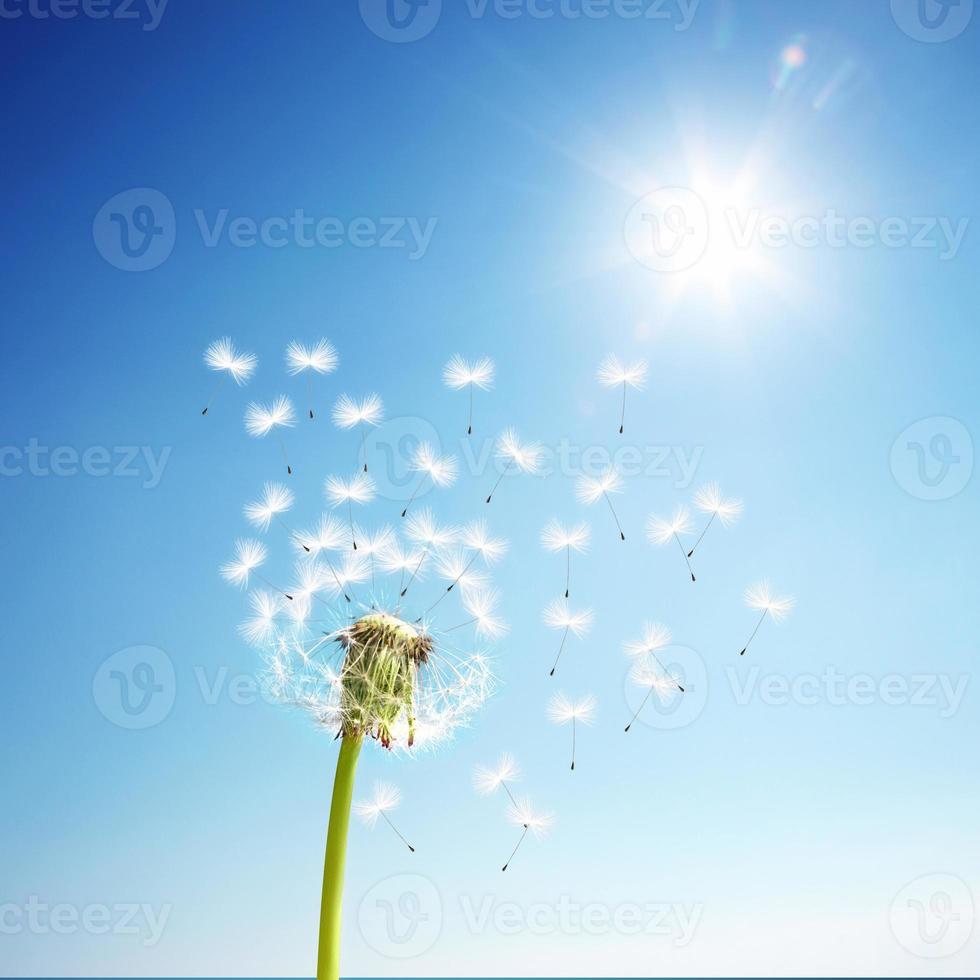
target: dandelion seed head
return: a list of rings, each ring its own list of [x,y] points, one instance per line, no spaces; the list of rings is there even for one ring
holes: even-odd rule
[[[780,597],[776,597],[773,593],[770,584],[765,580],[745,590],[744,601],[748,607],[760,612],[766,612],[775,623],[784,620],[794,609],[796,602],[795,598],[789,595]]]
[[[266,548],[261,542],[251,539],[237,539],[235,547],[235,558],[221,566],[220,573],[227,581],[242,588],[247,588],[251,573],[265,563],[268,554]]]
[[[348,503],[359,504],[367,504],[376,497],[376,485],[371,477],[363,473],[359,473],[347,480],[332,476],[327,478],[325,485],[325,496],[334,508]]]
[[[520,777],[520,771],[515,759],[509,754],[503,754],[494,767],[476,766],[473,776],[474,787],[479,794],[488,796],[493,794],[506,783],[517,781]]]
[[[280,483],[266,483],[261,497],[258,501],[246,505],[244,512],[246,518],[253,526],[262,531],[268,530],[274,518],[290,510],[294,502],[294,494],[289,488]]]
[[[517,799],[516,803],[509,806],[507,812],[507,818],[509,822],[519,827],[527,829],[538,838],[545,836],[554,824],[554,814],[536,811],[529,799],[522,797]]]
[[[249,353],[241,353],[236,350],[230,337],[225,337],[210,344],[204,355],[204,362],[210,370],[227,372],[240,387],[246,384],[255,372],[258,362],[256,355]]]
[[[638,640],[629,642],[625,644],[626,653],[631,657],[638,657],[664,649],[672,643],[672,634],[669,628],[659,623],[646,623],[644,628],[642,637]]]
[[[569,700],[564,693],[559,692],[552,697],[547,707],[547,717],[552,723],[563,725],[573,722],[585,724],[592,724],[595,719],[597,700],[590,694],[576,701]]]
[[[496,453],[498,459],[507,461],[508,465],[514,465],[522,472],[533,476],[540,471],[544,449],[539,443],[523,443],[515,430],[511,428],[504,431],[497,440]]]
[[[685,506],[679,506],[670,519],[664,519],[652,514],[648,519],[646,529],[648,538],[653,544],[661,546],[669,542],[676,536],[690,533],[694,530],[689,511]]]
[[[578,498],[583,504],[592,505],[607,495],[621,493],[624,485],[622,478],[613,467],[610,467],[597,477],[591,477],[584,474],[577,479],[576,492]]]
[[[488,565],[494,564],[506,554],[509,547],[508,542],[502,539],[496,539],[492,537],[487,524],[485,520],[476,520],[465,526],[461,533],[461,539],[466,548],[479,553],[483,561]]]
[[[444,488],[452,486],[458,478],[458,462],[456,457],[449,455],[441,457],[429,442],[421,442],[412,455],[410,469],[416,472],[427,474],[437,487]]]
[[[457,354],[452,357],[445,367],[443,373],[443,379],[446,386],[453,390],[460,390],[470,385],[487,391],[493,387],[495,375],[495,367],[493,361],[486,356],[471,364]]]
[[[254,437],[263,437],[275,429],[283,427],[287,428],[295,425],[296,419],[292,404],[286,396],[279,396],[273,403],[266,405],[253,402],[247,406],[245,417],[245,427],[248,434]]]
[[[295,376],[305,371],[311,371],[318,374],[326,374],[331,373],[338,367],[339,357],[336,350],[328,340],[320,339],[315,345],[308,347],[298,341],[291,341],[287,347],[285,355],[288,373]]]
[[[344,393],[338,399],[333,409],[332,418],[335,426],[344,430],[351,429],[362,424],[376,426],[382,421],[384,412],[383,403],[380,397],[376,394],[370,394],[359,402]]]
[[[694,506],[702,512],[715,515],[724,526],[728,527],[734,524],[743,511],[742,501],[735,499],[725,499],[718,484],[710,483],[697,489],[694,498]]]
[[[353,806],[355,813],[370,827],[374,827],[379,817],[396,809],[401,801],[400,791],[393,785],[380,781],[375,784],[373,796],[368,800],[355,802]]]
[[[594,623],[594,615],[591,609],[583,609],[579,611],[573,611],[566,599],[558,599],[549,604],[544,611],[543,619],[547,627],[558,630],[567,630],[573,633],[576,637],[581,638],[588,633]]]
[[[607,387],[614,387],[626,385],[641,391],[645,384],[648,370],[648,364],[643,358],[627,365],[614,355],[610,355],[602,361],[597,373],[597,378],[600,384]]]
[[[568,549],[581,553],[585,552],[589,549],[591,530],[588,524],[582,523],[572,526],[566,527],[556,520],[551,520],[542,531],[541,539],[543,547],[548,551],[557,552]]]

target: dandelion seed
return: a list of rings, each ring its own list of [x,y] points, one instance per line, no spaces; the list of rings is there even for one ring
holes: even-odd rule
[[[202,415],[207,415],[224,381],[230,376],[238,386],[243,386],[249,381],[257,367],[258,361],[256,355],[249,353],[241,353],[236,350],[231,339],[226,337],[212,343],[204,353],[204,362],[210,370],[220,372],[221,376],[215,384]]]
[[[457,552],[452,563],[444,565],[444,577],[448,577],[455,571],[455,578],[449,578],[450,584],[443,595],[428,609],[426,614],[431,613],[457,585],[470,589],[483,588],[485,584],[480,575],[471,571],[473,565],[481,557],[488,567],[495,563],[508,551],[508,544],[505,540],[492,538],[485,521],[477,520],[464,527],[461,533],[463,545],[473,553],[465,558],[461,552]]]
[[[248,539],[237,539],[235,547],[235,558],[221,566],[220,573],[225,580],[246,590],[253,574],[271,588],[292,601],[293,596],[273,586],[256,571],[267,561],[268,555],[266,547],[259,541]]]
[[[547,606],[543,614],[544,624],[550,628],[562,631],[562,639],[556,659],[549,675],[554,676],[570,633],[580,640],[588,633],[594,621],[593,611],[587,608],[577,612],[572,611],[569,606],[567,600],[556,600]]]
[[[452,390],[469,389],[469,402],[468,435],[473,433],[473,403],[474,389],[489,390],[494,386],[495,366],[491,358],[483,357],[471,365],[459,355],[454,355],[444,368],[443,379],[446,386]]]
[[[269,642],[275,634],[276,628],[276,620],[282,611],[282,604],[279,595],[263,591],[251,592],[249,597],[253,612],[252,616],[239,626],[239,630],[246,641],[253,645],[261,646]]]
[[[689,512],[686,507],[682,506],[677,509],[669,520],[663,519],[655,515],[650,516],[647,523],[647,535],[650,542],[660,547],[674,540],[680,549],[688,568],[692,582],[696,582],[696,577],[690,562],[688,551],[681,542],[680,535],[691,533],[693,529]]]
[[[518,471],[530,475],[535,475],[540,471],[541,461],[544,451],[538,443],[522,444],[515,430],[509,428],[498,438],[496,448],[496,459],[506,461],[506,465],[486,501],[488,505],[504,477],[516,467]]]
[[[601,385],[611,388],[623,387],[623,393],[621,423],[619,431],[622,435],[625,430],[625,420],[627,393],[629,388],[642,391],[646,381],[648,366],[646,361],[641,359],[627,366],[614,355],[610,355],[601,363],[597,375],[598,380]]]
[[[795,607],[795,599],[791,596],[775,597],[768,582],[764,581],[746,590],[744,600],[748,607],[761,612],[760,618],[749,639],[739,654],[744,656],[767,616],[775,623],[783,621]]]
[[[621,540],[625,542],[626,538],[619,520],[610,498],[610,494],[617,494],[623,491],[623,480],[613,467],[609,467],[603,474],[596,478],[583,475],[579,477],[576,490],[578,498],[583,504],[590,506],[601,499],[605,499],[616,524]]]
[[[552,552],[566,551],[566,578],[565,599],[570,597],[570,570],[571,554],[573,550],[581,554],[588,550],[590,542],[590,528],[588,524],[581,523],[573,527],[566,528],[556,520],[551,520],[542,531],[542,544],[545,549]]]
[[[397,541],[393,541],[391,545],[380,558],[379,562],[385,574],[400,574],[400,580],[398,588],[400,595],[404,595],[406,573],[414,579],[422,580],[424,576],[424,566],[428,553],[423,549],[411,551],[406,551]]]
[[[348,480],[330,476],[325,482],[325,493],[328,500],[334,508],[347,504],[347,509],[353,550],[357,552],[358,548],[354,525],[352,508],[353,504],[365,504],[370,502],[376,497],[376,486],[374,482],[369,476],[360,473]]]
[[[291,342],[287,347],[285,355],[288,373],[293,376],[306,372],[307,380],[307,397],[309,408],[309,419],[314,419],[312,383],[314,374],[326,375],[335,371],[340,360],[336,350],[328,340],[321,339],[313,346],[308,348],[298,341]]]
[[[429,478],[435,487],[444,488],[452,486],[458,477],[458,464],[455,456],[448,456],[440,457],[434,448],[428,442],[421,442],[413,454],[409,467],[411,471],[420,473],[421,477],[407,504],[401,515],[404,518],[416,497]]]
[[[292,405],[286,396],[280,396],[275,402],[268,406],[264,406],[253,402],[248,405],[245,417],[245,426],[249,435],[258,438],[263,437],[274,431],[289,475],[293,475],[284,444],[277,430],[281,428],[292,428],[295,424],[295,417]]]
[[[590,694],[576,702],[570,701],[562,692],[554,695],[548,705],[547,714],[548,718],[552,723],[560,725],[571,724],[572,730],[572,745],[571,770],[575,771],[576,731],[576,724],[591,725],[594,721],[597,705],[596,699]]]
[[[508,784],[520,779],[520,770],[514,758],[508,754],[503,754],[494,768],[479,766],[475,767],[473,780],[476,791],[480,794],[488,796],[493,795],[500,787],[505,791],[512,805],[516,806],[517,802]]]
[[[647,623],[644,627],[643,635],[640,640],[626,643],[625,650],[628,656],[637,661],[644,657],[649,658],[676,686],[681,693],[685,692],[684,687],[673,677],[657,656],[658,652],[668,647],[672,641],[672,635],[669,628],[659,623]]]
[[[630,674],[630,681],[648,691],[624,732],[628,733],[653,694],[657,694],[662,703],[666,705],[672,702],[677,695],[678,690],[684,690],[671,675],[663,676],[660,672],[659,662],[654,659],[637,659],[632,668]]]
[[[422,553],[417,567],[399,594],[404,597],[429,554],[447,547],[455,542],[460,530],[454,526],[440,526],[436,521],[430,509],[426,508],[408,519],[405,532],[410,541],[422,547]]]
[[[698,510],[710,515],[709,520],[692,548],[688,553],[688,558],[692,557],[707,533],[716,517],[725,529],[732,526],[741,514],[743,509],[742,501],[735,499],[724,499],[717,483],[710,483],[698,489],[694,497],[694,505]]]
[[[281,516],[292,508],[295,499],[293,492],[283,484],[269,482],[265,484],[261,498],[245,506],[244,513],[247,521],[260,531],[267,532],[273,520],[283,527],[294,541],[299,538],[296,532],[282,520]],[[304,549],[309,552],[309,548],[303,544]]]
[[[507,626],[499,617],[497,613],[497,606],[500,598],[495,590],[481,590],[464,593],[463,600],[464,609],[472,618],[446,630],[446,634],[471,625],[475,625],[477,635],[489,640],[497,638],[507,631]]]
[[[395,537],[393,529],[387,525],[371,533],[355,525],[354,536],[359,546],[359,554],[369,561],[372,586],[372,590],[376,590],[376,578],[375,569],[376,559],[381,560],[384,556],[395,543]]]
[[[529,833],[538,838],[544,837],[550,829],[554,821],[554,816],[550,814],[537,813],[527,798],[522,798],[509,806],[507,814],[508,821],[517,826],[523,828],[523,832],[516,846],[502,869],[505,873]]]
[[[360,427],[362,435],[359,454],[359,458],[364,458],[363,471],[368,473],[368,464],[366,456],[366,436],[369,427],[379,425],[383,418],[384,410],[381,398],[376,394],[367,395],[360,403],[346,395],[342,394],[333,408],[333,421],[335,426],[343,430],[348,430]]]
[[[375,784],[374,796],[369,801],[355,802],[354,807],[355,813],[362,819],[367,826],[373,828],[380,816],[410,851],[414,853],[415,849],[397,829],[387,815],[399,806],[401,799],[399,790],[390,784],[379,782]]]

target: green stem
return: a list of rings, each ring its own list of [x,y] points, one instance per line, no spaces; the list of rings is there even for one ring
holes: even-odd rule
[[[356,767],[363,738],[346,736],[342,738],[333,789],[326,849],[320,917],[317,970],[317,980],[339,980],[342,899],[347,841]]]

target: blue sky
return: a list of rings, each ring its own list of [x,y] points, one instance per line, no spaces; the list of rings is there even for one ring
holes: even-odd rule
[[[903,2],[642,4],[648,18],[570,16],[583,5],[446,4],[426,35],[407,43],[386,39],[381,4],[134,4],[142,18],[49,15],[8,0],[0,30],[7,89],[2,479],[7,622],[0,718],[5,741],[1,945],[7,975],[310,975],[335,743],[301,717],[250,693],[260,659],[235,633],[247,605],[216,573],[245,527],[240,508],[282,470],[275,446],[245,436],[245,404],[287,393],[302,407],[305,388],[282,369],[287,341],[328,336],[340,351],[341,370],[315,387],[320,417],[288,434],[299,522],[320,513],[323,477],[351,470],[357,439],[330,427],[327,411],[340,391],[381,393],[391,422],[378,436],[385,446],[427,432],[465,462],[456,488],[425,500],[449,521],[486,515],[512,548],[496,575],[511,633],[495,649],[500,691],[454,745],[411,761],[365,750],[357,790],[387,778],[403,791],[398,823],[419,848],[410,856],[384,828],[351,830],[343,971],[352,976],[823,974],[974,975],[980,964],[980,933],[968,934],[980,885],[976,837],[976,570],[977,299],[978,25],[936,44]],[[627,217],[664,187],[690,191],[708,219],[703,255],[687,270],[656,270],[636,257]],[[570,646],[556,682],[546,676],[556,645],[540,611],[562,588],[562,561],[541,551],[538,533],[551,516],[592,522],[593,548],[575,567],[575,599],[596,611],[593,633]],[[649,619],[668,623],[678,644],[671,656],[694,682],[682,717],[649,707],[629,736],[622,731],[636,702],[622,648]],[[653,549],[642,533],[649,513],[668,513],[710,479],[746,502],[742,521],[707,538],[692,586],[675,549]],[[548,839],[527,842],[506,877],[498,869],[516,840],[499,800],[474,795],[471,771],[506,750],[521,761],[524,791],[558,818]],[[496,474],[471,460],[507,425],[572,460],[545,478],[507,479],[490,510],[482,503]],[[641,461],[617,501],[626,544],[599,506],[586,513],[573,494],[583,455],[626,447]],[[497,389],[478,398],[476,439],[464,441],[465,398],[441,386],[441,367],[453,352],[496,359]],[[206,420],[205,346],[226,333],[261,360],[248,389],[223,388]],[[158,724],[127,729],[107,658],[136,646],[121,666],[152,664]],[[648,388],[631,397],[626,435],[617,436],[619,396],[596,385],[595,367],[609,352],[650,361]],[[568,772],[568,735],[544,719],[554,689],[598,697],[598,723],[580,734],[578,771]],[[767,624],[744,661],[736,654],[756,621],[741,592],[763,576],[799,601],[785,624]],[[138,272],[108,212],[128,214],[150,202],[157,234]],[[287,223],[297,213],[324,226],[325,243],[304,244]],[[395,524],[401,503],[383,494],[363,519]],[[284,541],[270,531],[276,566],[286,570]]]

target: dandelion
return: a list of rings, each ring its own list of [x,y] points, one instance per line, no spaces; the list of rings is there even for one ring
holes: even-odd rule
[[[458,551],[451,562],[442,566],[443,577],[448,578],[450,583],[445,592],[427,612],[432,612],[442,599],[458,585],[468,588],[483,588],[479,575],[471,572],[472,565],[481,557],[488,567],[496,563],[508,551],[508,543],[501,539],[496,539],[491,536],[486,522],[477,520],[464,527],[461,533],[463,545],[473,553],[467,557]],[[451,577],[455,570],[455,577]]]
[[[626,538],[619,520],[610,498],[610,494],[617,494],[623,491],[623,480],[614,468],[610,466],[598,477],[594,478],[584,475],[579,477],[576,489],[578,500],[589,507],[601,499],[605,499],[619,531],[621,540],[625,542]]]
[[[483,572],[471,569],[474,559],[461,550],[442,555],[437,561],[437,574],[444,580],[450,583],[444,594],[448,594],[456,585],[460,585],[464,590],[485,589],[489,583],[487,577]]]
[[[696,577],[690,562],[688,552],[680,540],[680,535],[691,533],[693,529],[689,512],[686,507],[682,506],[677,509],[669,520],[661,518],[655,515],[650,516],[647,523],[647,535],[652,544],[659,546],[667,544],[672,540],[677,542],[688,568],[692,582],[696,582]]]
[[[795,607],[795,599],[791,596],[775,597],[768,582],[764,581],[746,590],[744,597],[744,601],[749,608],[761,612],[760,618],[749,639],[741,651],[740,655],[744,656],[767,616],[775,623],[783,621]]]
[[[570,597],[570,570],[571,554],[573,550],[579,553],[587,552],[590,541],[590,528],[588,524],[581,523],[573,527],[566,528],[556,520],[551,520],[543,530],[541,538],[543,546],[546,550],[557,553],[565,550],[566,556],[566,578],[565,599]]]
[[[509,806],[507,814],[508,821],[517,826],[523,828],[523,832],[516,846],[502,869],[505,873],[514,858],[529,832],[539,838],[544,837],[553,825],[554,818],[552,814],[537,813],[527,798],[522,798]]]
[[[432,445],[426,442],[421,442],[413,454],[409,467],[414,472],[420,473],[421,477],[406,506],[401,515],[403,519],[427,480],[431,479],[434,486],[444,488],[452,486],[458,477],[458,464],[455,456],[446,456],[440,457]]]
[[[243,589],[247,589],[252,575],[258,578],[270,587],[292,601],[294,596],[274,587],[258,573],[257,569],[261,567],[268,560],[268,553],[266,547],[259,541],[248,539],[237,539],[235,547],[235,557],[220,567],[220,574],[226,581]]]
[[[648,691],[624,731],[628,733],[653,694],[657,694],[659,698],[664,705],[671,703],[676,696],[678,689],[684,691],[673,677],[664,677],[655,663],[646,659],[640,659],[635,662],[630,672],[630,681]]]
[[[404,549],[399,542],[393,540],[391,544],[379,558],[379,562],[385,574],[400,574],[400,580],[398,588],[401,596],[405,595],[405,577],[407,573],[414,579],[422,580],[424,576],[424,565],[428,555],[424,548],[412,551]]]
[[[373,500],[376,495],[376,487],[373,480],[368,476],[360,473],[348,480],[330,476],[325,483],[325,493],[328,500],[334,508],[347,504],[348,517],[353,550],[357,552],[358,548],[354,525],[352,508],[353,504],[366,504]]]
[[[226,337],[212,343],[204,353],[204,362],[210,370],[220,372],[221,376],[215,384],[202,415],[207,415],[222,384],[230,375],[238,386],[243,386],[250,380],[258,365],[258,360],[255,354],[237,352],[230,337]]]
[[[623,387],[623,393],[621,423],[619,433],[623,434],[625,430],[625,420],[627,393],[629,388],[642,391],[646,381],[648,366],[646,361],[641,359],[629,365],[625,365],[614,355],[610,355],[601,364],[598,370],[597,377],[600,384],[606,387],[612,388]]]
[[[658,658],[657,653],[670,645],[672,641],[672,635],[669,628],[659,623],[646,623],[641,639],[625,643],[625,651],[630,658],[637,661],[645,657],[654,663],[666,676],[672,680],[680,692],[684,693],[684,687],[670,673]]]
[[[514,758],[508,754],[504,754],[499,759],[496,766],[492,768],[481,766],[475,767],[473,779],[475,788],[479,794],[489,796],[494,794],[499,788],[503,789],[512,804],[516,806],[517,802],[510,788],[509,784],[516,781],[520,778],[520,770]]]
[[[298,341],[291,342],[287,347],[285,355],[288,373],[293,376],[305,373],[307,377],[307,397],[309,408],[309,419],[314,419],[312,382],[314,374],[329,374],[336,370],[339,362],[339,357],[336,350],[328,340],[322,338],[313,346],[308,348]]]
[[[299,541],[299,537],[295,531],[283,521],[281,516],[292,508],[295,499],[293,492],[283,484],[269,482],[265,484],[262,495],[258,500],[245,506],[244,513],[246,520],[260,531],[267,532],[274,520],[287,531],[293,540]],[[302,547],[309,553],[310,547],[301,543]]]
[[[408,848],[413,854],[416,850],[399,831],[388,817],[388,813],[397,808],[401,800],[400,792],[396,787],[379,781],[375,786],[374,796],[369,800],[354,803],[354,811],[371,829],[375,826],[379,816],[386,822],[391,829]]]
[[[484,391],[490,390],[494,385],[495,369],[493,361],[487,357],[483,357],[471,365],[459,355],[454,355],[443,370],[443,379],[446,386],[452,390],[469,389],[469,402],[468,435],[472,435],[473,427],[473,404],[474,390],[478,388]]]
[[[691,559],[716,517],[724,528],[731,527],[742,513],[743,505],[740,500],[723,498],[720,488],[716,483],[710,483],[698,489],[694,497],[694,505],[698,510],[710,515],[709,519],[697,540],[687,556]]]
[[[249,435],[258,438],[263,437],[274,431],[287,468],[287,474],[293,475],[284,444],[277,430],[281,428],[292,428],[295,424],[295,417],[292,405],[286,396],[281,396],[268,407],[254,402],[248,405],[245,417],[245,426]]]
[[[566,600],[555,600],[544,610],[543,619],[546,625],[550,628],[562,631],[562,639],[556,659],[549,675],[554,676],[570,633],[581,640],[590,630],[594,620],[593,612],[589,609],[584,609],[578,612],[572,611]]]
[[[376,394],[368,395],[359,403],[344,393],[335,404],[332,415],[335,426],[343,430],[348,430],[360,427],[362,435],[359,454],[359,458],[363,457],[363,471],[368,473],[368,465],[366,455],[366,437],[369,426],[378,426],[383,419],[384,408],[381,398]]]
[[[563,693],[557,693],[549,702],[547,713],[548,718],[552,723],[560,725],[572,724],[572,745],[571,770],[575,771],[576,729],[577,724],[591,725],[594,721],[597,704],[596,699],[590,694],[576,702],[570,701]]]
[[[488,505],[504,477],[515,467],[522,473],[533,475],[539,472],[544,451],[538,443],[522,444],[515,430],[508,429],[497,439],[496,452],[496,459],[506,461],[506,465],[486,501]]]
[[[279,595],[259,590],[250,593],[249,599],[254,614],[239,626],[239,631],[248,643],[259,646],[269,642],[275,634],[277,617],[282,613],[282,603]]]
[[[372,584],[372,590],[376,589],[376,559],[381,559],[395,543],[395,534],[391,527],[385,526],[373,532],[360,528],[355,525],[353,538],[358,542],[360,554],[369,561]]]

